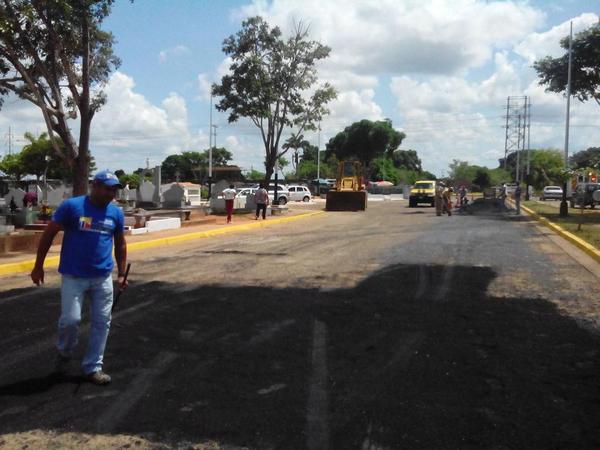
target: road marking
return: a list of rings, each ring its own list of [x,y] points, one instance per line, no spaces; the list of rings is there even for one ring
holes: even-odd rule
[[[310,450],[325,450],[329,448],[329,429],[328,412],[329,408],[328,389],[327,352],[327,329],[325,324],[319,320],[315,320],[313,329],[312,350],[312,367],[313,371],[311,376],[307,409],[307,448]]]
[[[177,357],[177,354],[172,352],[162,352],[150,363],[150,367],[141,370],[139,374],[134,378],[127,388],[104,412],[96,422],[96,430],[100,433],[111,433],[119,423],[129,412],[144,395],[154,382],[168,367]]]
[[[440,277],[438,289],[434,297],[434,302],[446,301],[446,297],[448,293],[453,274],[454,274],[454,261],[450,260],[447,265],[443,266],[441,277]]]

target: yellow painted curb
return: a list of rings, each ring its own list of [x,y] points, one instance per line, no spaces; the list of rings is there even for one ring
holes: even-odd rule
[[[600,252],[595,247],[553,222],[544,217],[541,216],[534,211],[525,206],[522,205],[521,208],[530,215],[561,236],[579,248],[598,262],[600,262]]]
[[[318,215],[324,214],[323,210],[314,212],[306,213],[264,221],[255,221],[257,222],[241,225],[234,225],[201,232],[197,232],[133,243],[127,245],[128,252],[133,252],[154,247],[173,245],[174,244],[191,240],[200,239],[254,229],[293,221]],[[35,259],[30,259],[12,263],[0,264],[0,276],[32,270],[35,263]],[[58,267],[59,259],[59,255],[46,258],[44,265],[45,268],[51,268]]]

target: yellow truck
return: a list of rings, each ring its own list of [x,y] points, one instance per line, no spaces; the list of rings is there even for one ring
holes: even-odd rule
[[[420,203],[427,203],[434,208],[435,204],[435,194],[436,180],[420,180],[415,182],[414,186],[411,188],[409,196],[409,207],[416,207]]]

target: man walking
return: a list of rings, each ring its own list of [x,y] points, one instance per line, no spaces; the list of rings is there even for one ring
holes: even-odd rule
[[[58,323],[57,362],[57,371],[62,372],[66,370],[77,344],[82,305],[85,294],[89,294],[91,317],[89,340],[86,352],[82,362],[82,369],[87,380],[99,385],[109,384],[112,378],[103,371],[103,358],[110,327],[113,292],[112,270],[113,266],[112,252],[114,239],[114,249],[118,272],[118,285],[121,290],[126,288],[125,272],[127,248],[123,232],[124,226],[123,212],[112,203],[121,185],[117,177],[109,171],[102,171],[95,175],[89,196],[74,197],[63,202],[57,209],[42,236],[39,244],[35,266],[31,273],[31,279],[37,286],[44,282],[44,261],[55,235],[63,229],[64,234],[58,271],[62,274],[61,295],[61,315]]]
[[[264,221],[266,218],[266,209],[269,202],[269,198],[268,193],[264,186],[264,183],[261,183],[259,189],[255,192],[256,210],[256,215],[255,219],[258,220],[261,210],[262,212],[262,217]]]
[[[234,207],[234,200],[237,193],[236,192],[233,184],[230,184],[228,189],[223,190],[223,196],[225,201],[225,205],[227,214],[227,223],[231,223],[232,219],[232,215]]]

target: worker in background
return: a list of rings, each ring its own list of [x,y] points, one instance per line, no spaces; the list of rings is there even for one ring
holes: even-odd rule
[[[435,186],[435,193],[434,202],[436,210],[436,214],[437,216],[441,216],[443,211],[443,198],[444,184],[441,182],[437,182]]]
[[[442,194],[443,212],[448,214],[448,216],[451,216],[452,214],[451,210],[452,206],[451,200],[453,192],[453,187],[449,187],[443,190]]]
[[[233,184],[230,184],[229,187],[222,192],[225,201],[225,205],[227,216],[227,223],[231,223],[232,219],[232,215],[234,207],[234,200],[237,193],[235,189]]]
[[[459,200],[459,205],[462,206],[466,205],[467,201],[467,190],[464,184],[462,184],[459,188],[458,192]]]
[[[514,194],[515,203],[516,207],[516,214],[519,215],[520,215],[521,194],[521,188],[520,184],[521,183],[517,184]]]

